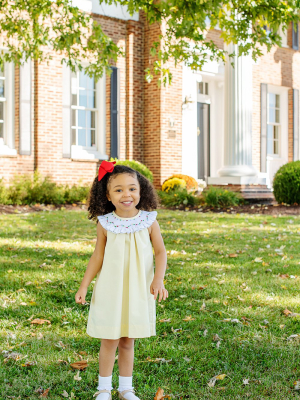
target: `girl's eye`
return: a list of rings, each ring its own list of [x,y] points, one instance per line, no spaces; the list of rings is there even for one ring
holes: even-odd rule
[[[120,192],[121,190],[122,189],[117,189],[116,192]]]
[[[134,188],[129,189],[132,191],[137,190]]]

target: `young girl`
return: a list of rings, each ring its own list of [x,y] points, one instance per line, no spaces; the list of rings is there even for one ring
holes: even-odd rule
[[[156,336],[156,310],[155,301],[159,296],[159,301],[167,299],[168,293],[163,282],[167,261],[166,252],[158,223],[156,219],[157,212],[151,210],[157,207],[157,199],[154,189],[148,180],[138,172],[128,167],[120,165],[114,166],[115,162],[102,161],[98,175],[95,179],[90,192],[88,204],[89,218],[97,221],[97,240],[94,252],[91,257],[79,289],[75,296],[76,303],[84,304],[88,286],[97,274],[91,300],[87,326],[87,334],[96,338],[102,338],[99,356],[99,382],[96,400],[111,400],[112,376],[116,350],[118,346],[119,384],[119,399],[132,400],[140,400],[135,394],[132,384],[132,376],[134,357],[134,338]],[[153,254],[151,241],[155,252],[155,274],[153,264]]]

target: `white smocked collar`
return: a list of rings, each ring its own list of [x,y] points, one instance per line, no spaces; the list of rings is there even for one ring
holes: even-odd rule
[[[157,213],[156,211],[146,211],[140,210],[136,216],[129,218],[123,218],[118,216],[113,212],[97,217],[103,228],[114,233],[133,233],[140,230],[150,227],[156,219]]]

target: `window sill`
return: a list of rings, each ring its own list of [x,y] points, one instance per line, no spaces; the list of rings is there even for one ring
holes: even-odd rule
[[[16,149],[12,149],[8,146],[4,144],[2,139],[0,139],[0,157],[17,157],[17,151]]]
[[[78,161],[97,162],[100,160],[106,160],[109,158],[108,155],[102,154],[96,150],[91,150],[85,149],[81,146],[77,146],[73,145],[71,147],[71,159],[74,161]]]

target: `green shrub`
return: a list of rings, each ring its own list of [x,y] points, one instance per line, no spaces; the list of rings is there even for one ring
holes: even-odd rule
[[[1,178],[0,181],[0,204],[9,204],[7,203],[8,199],[8,195],[6,186],[5,186],[3,178]]]
[[[300,161],[295,161],[286,164],[280,167],[274,176],[273,185],[274,194],[275,198],[278,203],[293,204],[300,204]]]
[[[211,186],[202,192],[202,196],[204,200],[206,205],[214,208],[221,207],[235,206],[244,203],[244,200],[240,194],[226,189]]]
[[[143,164],[138,161],[130,160],[118,160],[116,157],[115,159],[111,158],[110,161],[116,161],[116,165],[124,165],[129,167],[137,171],[144,176],[151,182],[153,182],[153,175],[151,171]]]
[[[177,190],[173,190],[169,192],[162,191],[158,191],[158,194],[160,198],[161,202],[161,204],[168,207],[185,205],[183,206],[193,206],[199,204],[200,201],[199,198],[190,193],[184,188],[184,189]]]
[[[43,204],[60,204],[80,202],[86,202],[89,191],[89,187],[87,186],[73,185],[70,189],[68,185],[59,185],[52,181],[49,176],[44,177],[37,171],[35,171],[32,177],[30,174],[19,175],[15,175],[7,188],[4,185],[1,179],[0,184],[0,204],[12,204],[16,205],[27,204],[27,205],[36,203]]]
[[[169,179],[163,183],[162,187],[162,191],[167,192],[173,191],[176,190],[180,190],[186,188],[186,184],[185,180],[178,178],[171,178],[173,179]]]

